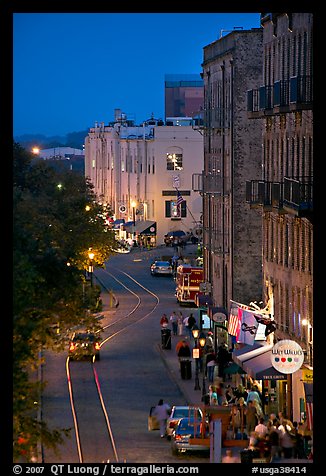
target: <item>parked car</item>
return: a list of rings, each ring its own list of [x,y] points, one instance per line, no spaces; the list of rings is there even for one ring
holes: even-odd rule
[[[198,407],[186,406],[182,406],[174,405],[171,410],[170,416],[167,420],[166,429],[166,434],[168,439],[171,439],[172,434],[178,423],[181,419],[186,417],[189,418],[193,418],[200,422],[203,418],[203,414],[202,410]]]
[[[177,455],[182,452],[200,452],[204,454],[209,455],[210,451],[210,445],[206,443],[209,436],[208,424],[199,420],[192,418],[183,418],[178,421],[178,425],[174,428],[173,433],[171,439],[171,450],[173,455]],[[204,438],[201,438],[201,429],[203,424],[205,425],[205,429]],[[198,441],[191,441],[194,437]]]
[[[173,270],[172,266],[169,261],[159,261],[157,260],[152,263],[150,269],[152,277],[153,276],[160,276],[158,275],[165,276],[172,276],[173,274]]]
[[[94,333],[90,332],[75,332],[70,340],[69,347],[69,356],[72,360],[76,359],[76,360],[95,356],[96,361],[100,359],[100,344],[98,336]]]

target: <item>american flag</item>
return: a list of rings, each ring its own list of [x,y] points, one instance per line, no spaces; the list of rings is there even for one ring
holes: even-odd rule
[[[181,204],[184,200],[184,199],[178,189],[177,191],[177,206],[181,205]]]
[[[241,327],[241,316],[239,316],[239,307],[232,307],[230,313],[228,323],[228,333],[233,336],[235,336],[237,340],[238,339]]]
[[[310,384],[304,383],[305,396],[306,402],[306,411],[307,429],[309,430],[313,430],[313,384]]]

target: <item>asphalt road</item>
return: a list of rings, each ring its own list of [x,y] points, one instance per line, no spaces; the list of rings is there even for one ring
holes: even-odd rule
[[[143,319],[133,323],[132,318],[126,318],[131,325],[106,343],[101,350],[101,360],[95,364],[103,397],[109,416],[120,462],[135,463],[207,463],[210,459],[204,456],[190,455],[173,456],[170,447],[170,442],[165,439],[161,439],[158,431],[148,432],[147,419],[150,407],[156,404],[160,398],[171,404],[186,404],[185,399],[165,365],[157,348],[161,340],[159,320],[163,312],[169,315],[171,311],[181,309],[177,303],[174,295],[175,285],[172,278],[150,276],[149,264],[154,257],[173,253],[173,249],[163,248],[149,251],[132,250],[130,254],[118,255],[109,260],[106,270],[95,270],[104,285],[116,294],[119,300],[118,313],[133,307],[135,303],[135,297],[124,290],[112,279],[112,275],[122,278],[117,270],[126,272],[157,296],[159,300],[155,311],[148,315],[147,310],[153,307],[154,298],[129,280],[130,289],[142,292],[142,298],[146,296],[142,309]],[[52,427],[71,428],[71,435],[59,448],[59,453],[55,454],[53,450],[44,448],[44,463],[79,463],[78,457],[66,375],[66,352],[58,354],[47,353],[44,369],[44,379],[47,383],[43,398],[43,418]],[[94,447],[84,455],[84,463],[105,462],[107,454],[107,440],[100,428],[94,395],[88,390],[90,383],[86,367],[88,362],[79,362],[78,366],[79,392],[83,397],[79,402],[81,409],[83,432]],[[195,247],[190,245],[187,252],[194,253]],[[106,322],[114,317],[110,316]]]

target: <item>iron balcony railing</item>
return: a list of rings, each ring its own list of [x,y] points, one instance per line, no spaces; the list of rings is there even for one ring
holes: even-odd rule
[[[273,85],[263,85],[257,89],[247,90],[247,112],[257,112],[269,110],[280,107],[300,106],[312,104],[313,99],[312,76],[297,76],[293,77],[288,80],[281,80],[275,81]]]
[[[246,201],[252,207],[262,206],[266,210],[270,210],[274,208],[278,209],[279,213],[294,213],[300,216],[308,216],[313,210],[313,184],[312,177],[301,177],[298,179],[284,177],[283,182],[273,182],[261,180],[252,180],[246,182]]]
[[[300,215],[311,212],[313,209],[313,182],[312,177],[300,177],[297,179],[285,177],[284,180],[284,206],[292,209]]]

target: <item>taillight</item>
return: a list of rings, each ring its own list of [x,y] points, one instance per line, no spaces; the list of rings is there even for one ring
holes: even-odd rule
[[[175,435],[175,440],[182,440],[182,436],[178,434]]]
[[[100,343],[96,342],[95,345],[95,350],[100,350]]]
[[[75,350],[75,346],[73,342],[70,343],[69,351],[71,351]]]

